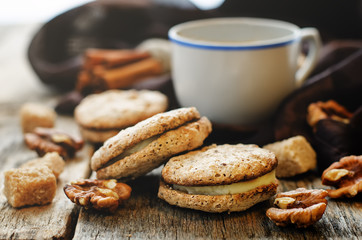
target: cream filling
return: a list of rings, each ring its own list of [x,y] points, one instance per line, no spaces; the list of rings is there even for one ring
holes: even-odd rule
[[[262,176],[252,180],[235,183],[228,185],[205,186],[183,186],[174,184],[173,187],[174,189],[185,192],[189,194],[198,195],[218,195],[237,194],[244,193],[264,185],[268,185],[272,183],[276,180],[275,173],[275,169],[273,171]]]
[[[126,157],[132,155],[132,154],[142,150],[143,149],[148,145],[159,137],[159,135],[157,135],[150,138],[144,140],[136,144],[132,147],[128,149],[127,149],[122,153],[118,156],[122,158],[121,159]]]
[[[122,152],[121,154],[115,157],[109,161],[103,166],[100,168],[104,168],[113,164],[118,161],[127,157],[135,153],[140,151],[148,146],[148,145],[159,137],[159,135],[157,135],[152,137],[151,137],[140,142]]]
[[[147,147],[150,143],[156,140],[161,136],[169,131],[172,131],[177,129],[190,123],[194,122],[199,121],[199,119],[195,119],[195,120],[190,121],[183,124],[174,129],[169,129],[169,130],[162,133],[149,138],[144,140],[125,150],[119,155],[113,158],[109,161],[103,166],[100,168],[104,168],[109,166],[120,160],[125,158],[133,154],[142,150]]]

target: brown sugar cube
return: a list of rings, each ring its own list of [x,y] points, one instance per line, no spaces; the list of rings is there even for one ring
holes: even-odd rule
[[[64,169],[65,163],[62,157],[56,152],[50,152],[52,153],[48,153],[41,158],[36,158],[38,159],[31,160],[20,166],[22,167],[20,168],[37,167],[45,166],[47,167],[52,171],[56,178],[62,173]]]
[[[56,190],[56,179],[53,173],[48,167],[43,166],[38,168],[26,168],[10,169],[4,173],[5,177],[4,184],[4,193],[10,205],[14,207],[20,207],[28,205],[44,205],[51,202],[55,196]]]
[[[54,127],[54,125],[56,117],[56,113],[53,109],[41,104],[37,103],[26,103],[21,107],[20,114],[22,129],[24,133],[28,132],[32,132],[36,127],[43,127],[50,128]]]
[[[315,168],[317,163],[316,158],[316,154],[314,150],[306,139],[302,136],[296,136],[285,140],[266,145],[263,148],[274,152],[278,160],[278,165],[276,171],[276,177],[290,177],[306,172]]]

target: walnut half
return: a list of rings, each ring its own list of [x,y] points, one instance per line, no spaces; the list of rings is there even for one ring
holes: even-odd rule
[[[338,188],[334,190],[328,190],[329,197],[333,198],[348,197],[352,197],[356,196],[360,192],[362,192],[362,156],[348,156],[340,159],[340,161],[334,163],[323,172],[322,177],[322,184]]]
[[[345,123],[349,123],[350,119],[351,118],[353,114],[350,112],[343,106],[339,104],[335,101],[334,100],[330,100],[325,102],[319,101],[315,103],[311,103],[308,107],[307,121],[310,126],[314,128],[319,120],[326,119],[331,119]]]
[[[294,224],[299,228],[303,227],[307,227],[313,224],[319,220],[323,215],[327,205],[327,200],[324,198],[328,195],[327,191],[318,189],[308,190],[304,188],[298,188],[298,189],[291,191],[283,193],[277,194],[274,204],[280,208],[269,208],[266,213],[267,217],[274,222],[279,226],[286,226],[290,224]]]
[[[52,152],[56,152],[65,159],[73,157],[76,151],[80,150],[84,144],[83,140],[77,139],[61,131],[51,128],[42,128],[38,127],[31,133],[24,134],[25,142],[29,148],[36,151],[39,156],[43,156],[47,153]]]
[[[113,179],[109,180],[83,179],[72,182],[70,185],[68,184],[64,187],[64,191],[68,198],[73,202],[88,209],[93,208],[97,210],[102,210],[110,212],[114,212],[122,202],[130,197],[131,193],[131,187],[126,184],[122,183],[117,183],[117,181]]]

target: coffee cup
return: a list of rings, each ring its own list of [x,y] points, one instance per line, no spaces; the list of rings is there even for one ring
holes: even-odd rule
[[[291,23],[272,19],[250,18],[218,18],[198,20],[179,24],[171,28],[168,33],[172,46],[172,77],[177,99],[182,107],[195,106],[201,114],[206,116],[215,123],[237,125],[253,125],[262,121],[273,113],[284,98],[297,88],[301,86],[314,67],[316,63],[321,43],[318,30],[314,28],[301,28]],[[302,54],[302,43],[308,47],[307,55]]]

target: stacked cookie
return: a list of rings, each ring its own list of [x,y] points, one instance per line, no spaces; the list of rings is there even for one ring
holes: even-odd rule
[[[242,145],[244,144],[230,145],[227,144],[218,146],[214,145],[176,157],[170,159],[162,170],[162,179],[160,184],[158,196],[173,205],[209,212],[242,211],[247,209],[259,202],[266,200],[275,195],[277,189],[278,183],[275,176],[275,169],[277,165],[277,160],[275,156],[272,152],[262,149],[255,145]]]
[[[202,146],[204,139],[211,133],[211,122],[205,117],[201,117],[198,111],[194,108],[181,108],[171,111],[157,114],[133,126],[120,131],[117,135],[107,140],[100,149],[96,151],[91,160],[91,168],[97,172],[97,178],[102,179],[106,179],[115,178],[124,180],[136,178],[149,172],[162,164],[174,155]]]
[[[157,114],[121,131],[116,135],[105,141],[102,147],[95,152],[91,160],[91,167],[97,174],[97,179],[117,179],[124,181],[142,176],[165,163],[162,173],[162,179],[160,184],[158,196],[173,205],[209,212],[241,211],[269,198],[275,194],[278,185],[275,175],[275,169],[277,165],[277,160],[274,154],[268,150],[262,149],[255,145],[226,145],[218,146],[214,145],[191,152],[187,152],[202,146],[205,139],[211,132],[212,128],[210,121],[205,117],[201,117],[199,113],[194,107],[177,109],[167,112]]]

